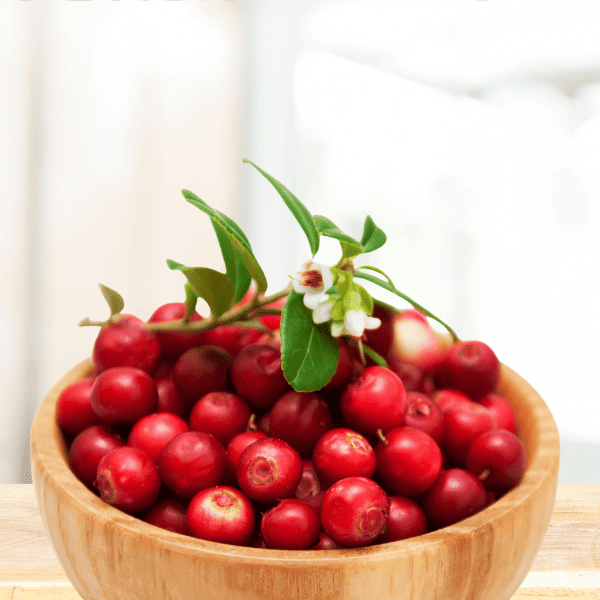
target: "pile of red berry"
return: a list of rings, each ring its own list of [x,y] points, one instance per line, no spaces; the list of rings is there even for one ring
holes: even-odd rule
[[[100,330],[93,349],[94,376],[67,387],[57,401],[57,420],[69,443],[69,463],[76,476],[108,503],[151,524],[179,533],[222,543],[297,550],[364,546],[409,538],[455,523],[481,510],[520,482],[525,468],[525,451],[518,434],[514,410],[497,392],[500,364],[492,350],[482,342],[456,342],[446,349],[438,362],[422,369],[394,355],[391,333],[393,316],[380,310],[382,327],[365,335],[365,341],[388,359],[388,368],[360,360],[355,346],[341,338],[338,369],[328,385],[317,392],[296,392],[283,377],[279,341],[259,329],[226,324],[202,333],[152,332],[137,318],[126,314]],[[183,318],[186,305],[173,303],[160,307],[148,321],[165,322]],[[264,317],[266,327],[277,331],[278,317]]]

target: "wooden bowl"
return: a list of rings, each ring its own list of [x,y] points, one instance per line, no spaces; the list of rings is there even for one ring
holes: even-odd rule
[[[159,529],[109,506],[80,483],[68,467],[66,443],[55,421],[55,404],[62,389],[91,372],[91,360],[84,361],[67,373],[46,396],[34,419],[31,432],[31,453],[33,480],[41,513],[54,549],[70,581],[83,598],[91,600],[338,600],[409,600],[509,600],[524,580],[538,551],[553,512],[559,465],[559,439],[556,424],[545,402],[526,381],[508,367],[502,366],[500,392],[515,406],[521,437],[527,452],[528,465],[521,484],[485,510],[455,525],[412,539],[358,549],[307,551],[285,551],[239,547],[200,540]]]

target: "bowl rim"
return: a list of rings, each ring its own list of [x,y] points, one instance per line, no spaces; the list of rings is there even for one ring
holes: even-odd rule
[[[536,418],[537,443],[532,454],[527,457],[527,467],[521,482],[499,499],[481,511],[455,524],[413,538],[358,548],[295,551],[238,546],[204,540],[170,531],[151,525],[104,502],[81,482],[70,469],[67,457],[66,443],[55,417],[56,402],[62,390],[72,383],[93,374],[92,358],[87,358],[68,371],[50,390],[40,405],[33,419],[30,436],[33,482],[39,496],[35,470],[43,471],[60,493],[67,494],[80,511],[93,513],[102,522],[140,536],[186,551],[196,551],[199,558],[211,556],[238,562],[282,565],[287,568],[325,565],[335,561],[369,560],[376,561],[393,555],[410,554],[431,548],[451,535],[462,536],[471,535],[506,515],[539,489],[548,478],[556,476],[560,452],[560,444],[557,426],[549,409],[541,397],[529,383],[506,365],[501,364],[500,394],[510,384],[516,384],[526,392],[528,408]],[[40,444],[41,439],[50,437],[50,443]]]

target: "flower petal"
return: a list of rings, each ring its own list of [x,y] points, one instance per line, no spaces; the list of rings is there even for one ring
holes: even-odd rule
[[[314,323],[318,324],[326,322],[330,320],[333,304],[333,300],[328,300],[319,303],[317,307],[313,311],[312,319]]]
[[[318,306],[322,299],[326,297],[323,291],[317,291],[313,288],[308,288],[308,292],[307,290],[304,297],[304,304],[308,309],[314,310]]]
[[[361,337],[364,331],[366,315],[363,310],[358,311],[350,310],[346,312],[344,320],[344,324],[349,334],[355,337]]]
[[[377,318],[371,317],[367,317],[366,320],[365,329],[369,330],[376,329],[381,325],[381,320]]]
[[[331,324],[331,335],[336,338],[339,337],[344,334],[347,333],[344,325],[340,323],[335,323],[335,322]]]

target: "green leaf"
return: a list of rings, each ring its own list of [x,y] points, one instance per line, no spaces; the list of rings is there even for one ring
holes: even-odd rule
[[[364,223],[363,232],[360,244],[365,252],[371,252],[379,248],[385,244],[387,240],[386,234],[379,228],[375,224],[373,220],[370,216],[367,216]]]
[[[295,390],[307,392],[319,390],[331,380],[336,371],[339,358],[339,342],[331,336],[328,330],[328,325],[315,325],[312,320],[312,312],[304,306],[302,295],[298,294],[292,290],[283,308],[281,327],[281,344],[282,366],[285,377]]]
[[[201,210],[211,218],[221,249],[225,263],[227,274],[234,288],[234,298],[241,299],[247,290],[248,273],[256,282],[259,293],[264,293],[268,286],[265,275],[253,254],[249,241],[235,222],[218,211],[212,208],[192,192],[188,190],[181,190],[187,201]]]
[[[328,237],[339,240],[342,248],[343,256],[342,258],[353,258],[364,252],[359,242],[345,233],[329,219],[321,215],[314,215],[313,219],[319,234]]]
[[[184,320],[187,320],[194,313],[196,306],[198,298],[190,284],[186,282],[184,288],[186,296],[185,305],[186,309],[184,317]]]
[[[171,270],[180,270],[186,277],[193,292],[197,297],[202,298],[208,303],[211,313],[215,316],[219,316],[226,312],[234,304],[234,286],[226,275],[212,269],[200,267],[186,267],[180,263],[171,260],[167,260],[167,264]]]
[[[99,284],[100,289],[102,294],[106,301],[109,306],[111,313],[111,317],[119,313],[123,310],[124,306],[124,301],[121,295],[117,292],[106,286]]]
[[[372,266],[368,265],[363,265],[357,268],[365,270],[371,270],[376,272],[384,276],[388,281],[391,285],[393,287],[395,287],[390,277],[383,271],[382,270]]]
[[[388,364],[386,360],[379,354],[375,351],[369,347],[363,344],[363,349],[364,353],[368,355],[371,358],[380,366],[387,368]]]
[[[305,206],[299,201],[297,197],[280,182],[267,173],[255,164],[247,159],[243,159],[243,162],[251,165],[257,170],[272,184],[292,213],[302,228],[308,240],[313,257],[318,251],[320,242],[319,235],[311,214]]]
[[[367,315],[371,316],[373,312],[374,304],[373,298],[365,288],[354,282],[353,281],[353,285],[360,298],[360,307]]]

